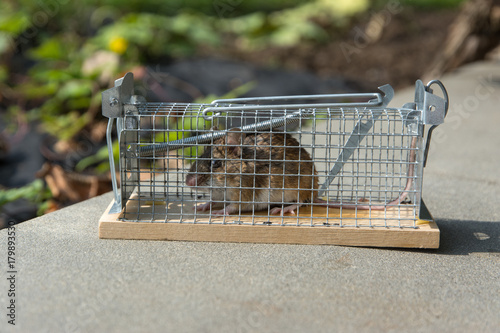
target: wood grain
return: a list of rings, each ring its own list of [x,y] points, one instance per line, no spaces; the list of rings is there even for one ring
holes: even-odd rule
[[[239,217],[228,217],[224,224],[223,217],[212,218],[209,224],[209,214],[204,220],[200,213],[196,215],[196,223],[189,219],[189,215],[183,215],[182,222],[166,219],[165,209],[163,213],[163,220],[159,218],[160,212],[151,215],[150,222],[137,222],[123,221],[124,213],[109,214],[110,205],[99,221],[99,237],[105,239],[126,239],[159,240],[227,242],[266,243],[356,246],[412,248],[439,248],[439,230],[435,222],[423,223],[418,223],[416,228],[385,227],[378,222],[373,222],[371,226],[356,227],[335,225],[332,218],[328,219],[330,226],[323,225],[322,219],[314,219],[312,224],[310,214],[307,222],[306,217],[272,217],[262,216],[263,220],[273,223],[269,225],[258,221],[258,216],[247,215]],[[322,207],[314,207],[313,215],[321,217],[321,212],[315,210]],[[333,209],[322,208],[324,213],[333,214]],[[244,221],[257,224],[237,224]],[[149,202],[150,206],[160,210],[157,205],[153,205]],[[140,201],[130,201],[132,206]],[[357,215],[360,211],[347,213]],[[401,215],[401,209],[396,213],[391,214]],[[171,207],[168,214],[175,210]],[[147,206],[148,202],[144,202],[143,205]],[[343,210],[343,217],[347,212]],[[153,215],[158,215],[153,219]]]

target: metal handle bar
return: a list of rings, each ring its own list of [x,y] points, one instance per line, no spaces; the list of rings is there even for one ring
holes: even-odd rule
[[[201,112],[205,120],[211,120],[215,117],[219,116],[222,112],[227,111],[263,110],[276,109],[306,109],[336,107],[365,107],[382,106],[384,103],[383,96],[379,93],[360,93],[356,94],[333,94],[311,95],[277,96],[244,98],[226,99],[221,99],[212,101],[211,105],[218,104],[239,104],[239,105],[219,106],[211,106],[206,108]],[[252,103],[276,101],[288,101],[308,99],[331,99],[333,98],[337,99],[348,98],[372,98],[366,102],[316,103],[287,104],[245,105],[241,105],[245,103]],[[207,115],[210,111],[214,115]]]
[[[310,99],[316,99],[349,98],[371,98],[376,97],[378,102],[382,102],[382,96],[378,93],[351,93],[347,94],[329,94],[307,95],[299,95],[277,96],[252,97],[246,98],[220,99],[215,100],[211,102],[211,104],[222,103],[236,103],[240,104],[248,102],[254,103],[257,102],[282,101],[287,101]]]

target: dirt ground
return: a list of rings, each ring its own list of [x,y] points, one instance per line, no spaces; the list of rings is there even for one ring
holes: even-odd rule
[[[290,69],[309,71],[322,77],[339,76],[356,82],[362,87],[368,89],[388,83],[396,89],[412,85],[417,79],[421,79],[428,70],[443,45],[450,25],[458,12],[458,9],[447,9],[431,12],[405,9],[395,15],[383,15],[384,20],[374,12],[351,26],[345,36],[319,46],[311,47],[307,45],[284,49],[267,49],[259,52],[247,53],[228,50],[223,53],[235,60],[242,60],[267,66],[271,63]]]

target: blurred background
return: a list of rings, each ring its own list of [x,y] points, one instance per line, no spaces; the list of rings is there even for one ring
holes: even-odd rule
[[[498,3],[492,0],[311,0],[209,0],[81,0],[2,0],[0,7],[0,228],[10,221],[17,223],[112,190],[105,141],[106,119],[101,114],[101,93],[127,72],[134,72],[137,92],[152,102],[208,102],[216,98],[276,95],[355,92],[376,92],[378,86],[389,83],[397,90],[414,84],[417,79],[435,78],[470,61],[498,57],[500,14]]]

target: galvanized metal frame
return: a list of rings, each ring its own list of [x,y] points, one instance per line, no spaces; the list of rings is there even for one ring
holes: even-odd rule
[[[423,173],[432,130],[444,121],[448,105],[448,98],[444,86],[438,81],[431,81],[427,86],[418,80],[416,84],[415,100],[399,108],[387,108],[393,96],[393,89],[387,85],[379,88],[383,93],[360,94],[285,96],[222,100],[217,100],[208,104],[148,103],[141,97],[134,95],[132,74],[128,73],[124,78],[116,81],[115,87],[103,93],[103,114],[110,118],[107,131],[108,147],[112,146],[112,126],[115,118],[120,150],[120,161],[121,191],[118,190],[116,179],[113,180],[115,203],[111,212],[124,212],[124,219],[134,221],[156,221],[171,222],[167,200],[181,207],[173,220],[183,224],[183,216],[194,216],[192,223],[226,223],[249,224],[272,223],[289,224],[291,217],[287,216],[278,217],[260,212],[251,212],[251,219],[243,221],[238,214],[219,217],[209,215],[209,220],[197,221],[197,217],[207,216],[188,209],[185,203],[198,204],[207,199],[199,198],[201,192],[185,187],[185,178],[188,165],[184,149],[209,144],[226,135],[231,123],[236,122],[243,132],[290,132],[302,143],[307,135],[312,141],[306,146],[315,164],[322,163],[320,167],[322,182],[319,189],[319,197],[326,196],[326,203],[313,203],[309,206],[336,205],[340,212],[340,220],[335,216],[336,225],[342,226],[397,227],[416,227],[416,221],[423,216],[425,206],[421,204]],[[412,212],[409,216],[398,216],[399,221],[412,220],[412,223],[383,224],[385,208],[380,209],[380,194],[400,192],[405,189],[401,182],[408,178],[410,165],[414,171],[411,189],[409,193],[411,204],[399,202],[390,206],[391,210],[410,207]],[[204,124],[189,131],[190,137],[172,138],[170,134],[179,132],[178,128],[168,129],[168,122],[175,117],[177,121]],[[296,224],[301,226],[308,217],[309,225],[314,226],[317,219],[328,225],[330,209],[321,217],[302,215],[296,217]],[[161,161],[168,163],[174,160],[181,162],[180,167],[159,169],[153,166],[147,172],[142,169],[141,163],[148,162],[152,165]],[[362,193],[369,193],[367,202],[345,201],[345,193]],[[383,163],[388,164],[387,175],[382,176],[374,171]],[[434,95],[431,88],[434,83],[441,88],[443,97]],[[331,185],[337,179],[337,200],[333,201]],[[135,199],[138,203],[133,206],[136,212],[127,211],[127,203]],[[149,206],[147,219],[141,218],[141,206]],[[224,130],[208,130],[215,123],[223,124]],[[424,143],[424,125],[431,125],[427,139]],[[358,214],[361,210],[368,210],[368,223],[364,212],[362,224]],[[148,181],[140,180],[144,172],[152,175]],[[309,121],[313,126],[306,131],[303,121]],[[178,150],[182,152],[180,156],[170,157],[170,153]],[[319,122],[326,122],[326,129],[319,131]],[[324,146],[316,142],[320,137],[327,140]],[[158,143],[155,138],[159,134],[165,138]],[[151,217],[151,209],[154,216],[164,216],[163,220]],[[347,99],[364,100],[356,102],[343,102]],[[408,158],[412,153],[415,157],[412,163]],[[224,198],[229,202],[239,198]],[[310,103],[296,102],[311,99]],[[349,209],[350,215],[341,215]],[[327,156],[319,157],[322,150]],[[109,161],[113,165],[112,153]],[[160,182],[157,176],[164,176]],[[255,115],[244,116],[248,112]],[[337,138],[341,142],[331,142]],[[380,148],[385,141],[385,148]],[[379,220],[383,223],[371,222]]]

